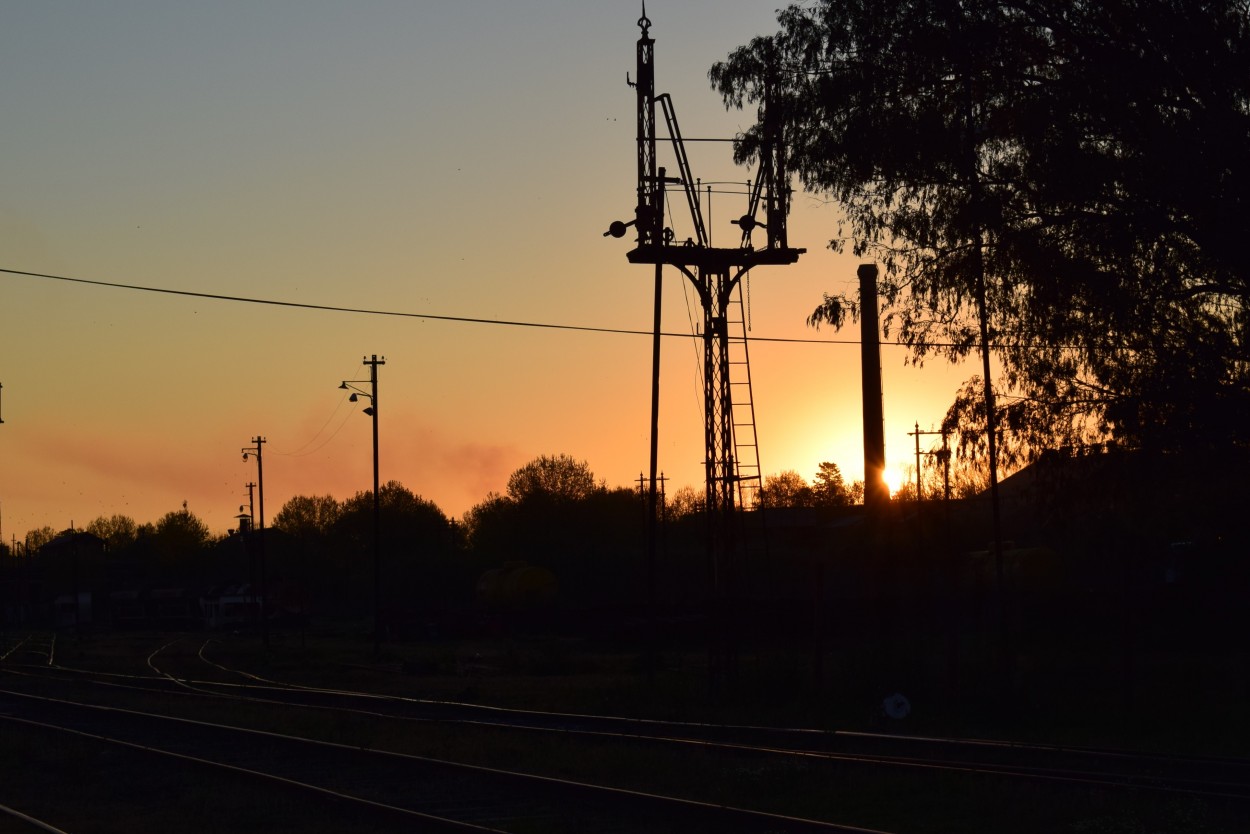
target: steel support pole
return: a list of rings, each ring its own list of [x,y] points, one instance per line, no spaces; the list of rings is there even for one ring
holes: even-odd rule
[[[370,378],[371,386],[373,473],[373,537],[374,561],[374,655],[380,653],[381,634],[382,630],[380,597],[381,579],[380,517],[379,470],[379,440],[377,380],[377,367],[380,362],[374,354],[371,360],[367,361],[371,368]]]

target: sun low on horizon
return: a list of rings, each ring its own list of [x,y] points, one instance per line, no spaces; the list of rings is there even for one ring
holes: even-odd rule
[[[894,465],[887,465],[883,472],[883,479],[892,497],[899,495],[909,483],[909,474],[903,466],[896,464]]]

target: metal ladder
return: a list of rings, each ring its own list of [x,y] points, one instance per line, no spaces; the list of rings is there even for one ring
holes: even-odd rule
[[[730,396],[731,400],[733,437],[739,506],[743,509],[755,509],[762,484],[749,358],[747,335],[747,325],[743,301],[743,285],[748,277],[744,275],[733,291],[726,310]]]

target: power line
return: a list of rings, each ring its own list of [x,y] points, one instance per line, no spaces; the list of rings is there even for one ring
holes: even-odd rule
[[[0,267],[0,273],[78,284],[222,301],[355,314],[423,319],[452,322],[574,331],[622,335],[653,336],[652,331],[485,318],[358,308],[229,295],[104,281],[17,270]],[[750,341],[781,343],[845,345],[859,345],[859,339],[813,339],[766,337],[751,337]],[[662,332],[662,336],[676,338],[697,338],[698,334],[690,333]]]
[[[319,451],[336,438],[352,415],[351,410],[344,411],[337,427],[323,440],[313,448],[309,448],[322,434],[342,409],[343,404],[348,401],[348,394],[345,390],[334,409],[319,430],[308,440],[294,451],[290,452],[271,450],[271,453],[285,457],[307,457]]]

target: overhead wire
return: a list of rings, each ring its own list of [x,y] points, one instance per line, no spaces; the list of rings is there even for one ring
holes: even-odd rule
[[[321,435],[343,408],[344,404],[349,401],[352,391],[344,388],[334,408],[323,424],[311,438],[291,452],[286,452],[271,448],[271,453],[283,457],[307,457],[319,451],[331,442],[341,431],[351,416],[351,410],[344,411],[342,417],[330,435],[313,448],[309,448]],[[345,382],[351,381],[348,378],[351,372],[349,371],[340,378]]]
[[[0,267],[0,273],[76,284],[230,302],[330,312],[463,323],[649,337],[654,335],[652,330],[604,327],[438,314],[352,307],[222,294],[72,277]],[[820,339],[787,337],[749,336],[749,341],[765,343],[852,346],[861,345],[861,338],[832,339]],[[660,335],[667,338],[699,339],[702,335],[692,326],[692,332],[662,331]],[[928,342],[929,347],[966,347],[966,345],[947,342]],[[882,346],[910,348],[907,344],[899,342],[881,342]],[[991,346],[1001,348],[1009,345],[996,344]]]
[[[682,281],[683,296],[685,301],[687,317],[691,336],[696,338],[700,335],[694,314],[695,305],[690,296],[691,285],[686,281]],[[693,352],[696,379],[698,380],[700,390],[705,384],[704,380],[703,353],[697,341],[692,340],[691,344]],[[665,206],[666,216],[672,216],[672,207],[668,188],[662,190]],[[698,407],[702,408],[702,403],[697,403]],[[703,306],[699,304],[700,311]]]
[[[421,319],[462,323],[561,330],[621,335],[652,336],[654,331],[526,321],[361,308],[232,295],[131,284],[24,271],[0,267],[0,273],[78,284],[222,301],[341,313]],[[754,341],[781,343],[853,345],[860,344],[860,339],[812,339],[765,337],[752,337]],[[690,339],[698,337],[698,333],[662,332],[663,337]]]
[[[278,450],[271,450],[271,454],[283,457],[307,457],[319,451],[331,442],[341,431],[351,416],[352,411],[346,410],[331,434],[313,448],[307,448],[315,442],[339,413],[349,394],[345,391],[325,422],[311,438],[293,452],[285,452]]]

